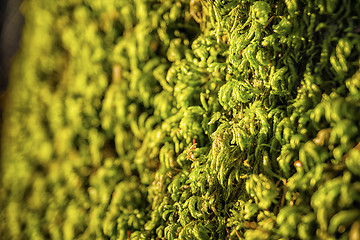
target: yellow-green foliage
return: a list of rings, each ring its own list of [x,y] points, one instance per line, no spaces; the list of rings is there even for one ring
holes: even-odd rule
[[[263,0],[63,0],[59,1],[25,0],[22,7],[26,22],[21,47],[13,66],[2,139],[0,201],[0,239],[272,239],[358,239],[360,232],[360,130],[360,2],[356,0]]]

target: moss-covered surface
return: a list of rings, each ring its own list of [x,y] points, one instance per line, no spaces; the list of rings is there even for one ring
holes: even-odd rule
[[[0,232],[1,239],[277,239],[358,239],[360,232],[360,93],[360,2],[356,0],[287,0],[283,1],[225,0],[82,0],[25,0],[22,7],[26,20],[21,49],[13,66],[1,151]]]

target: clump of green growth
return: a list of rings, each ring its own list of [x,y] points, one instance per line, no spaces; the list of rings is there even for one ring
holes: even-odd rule
[[[14,65],[2,141],[0,201],[0,234],[3,239],[282,239],[355,239],[360,233],[360,136],[360,1],[350,0],[287,0],[283,1],[225,0],[141,0],[127,1],[71,0],[49,3],[44,0],[25,0],[22,6],[26,21],[21,48]]]

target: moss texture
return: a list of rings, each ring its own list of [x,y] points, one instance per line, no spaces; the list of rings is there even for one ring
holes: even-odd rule
[[[280,239],[359,239],[360,231],[360,58],[360,2],[356,0],[286,0],[282,1],[228,0],[66,0],[59,1],[25,0],[22,7],[26,22],[22,39],[22,47],[13,66],[2,139],[0,201],[0,235],[2,239]]]

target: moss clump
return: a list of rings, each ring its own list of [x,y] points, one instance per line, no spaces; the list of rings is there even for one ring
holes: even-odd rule
[[[71,0],[49,3],[43,0],[27,0],[22,4],[26,21],[21,49],[14,64],[2,140],[0,201],[1,211],[0,235],[5,239],[277,239],[354,239],[360,233],[360,171],[359,133],[360,113],[360,2],[349,0],[224,1],[146,0],[124,1]]]

